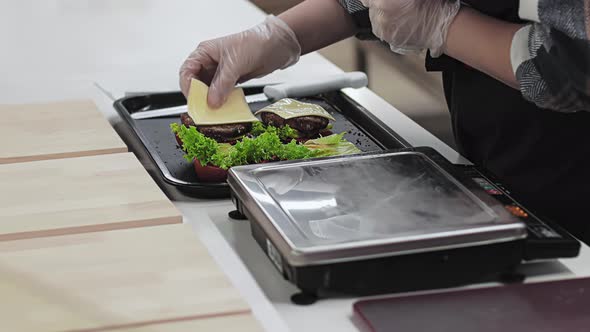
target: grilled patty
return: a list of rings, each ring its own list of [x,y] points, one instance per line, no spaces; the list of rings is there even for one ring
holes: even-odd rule
[[[195,126],[199,132],[208,137],[212,138],[221,143],[232,142],[251,131],[252,127],[252,123],[242,123],[228,124],[218,125],[196,126],[193,120],[187,113],[181,114],[181,120],[182,124],[188,127],[191,126]]]
[[[186,126],[187,127],[193,126],[196,127],[196,125],[193,120],[189,115],[188,113],[184,113],[180,115],[180,116],[182,124]]]
[[[329,123],[329,119],[323,117],[315,116],[307,116],[297,117],[289,119],[285,119],[276,114],[268,112],[262,112],[261,117],[262,121],[267,125],[278,127],[282,127],[288,124],[291,128],[295,129],[305,136],[311,137],[318,134],[319,132],[327,127]]]

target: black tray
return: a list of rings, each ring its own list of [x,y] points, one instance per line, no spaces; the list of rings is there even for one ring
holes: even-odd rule
[[[226,198],[230,196],[229,186],[225,183],[208,183],[200,182],[191,164],[183,158],[183,152],[179,148],[171,131],[169,125],[174,122],[180,123],[179,116],[172,117],[137,120],[132,119],[130,114],[146,111],[182,105],[186,104],[186,100],[181,92],[172,92],[129,96],[115,101],[114,106],[124,121],[128,123],[134,133],[140,140],[162,175],[164,180],[189,195],[201,198]],[[362,152],[368,152],[409,147],[409,144],[361,106],[345,95],[338,91],[315,96],[297,99],[306,102],[311,102],[322,106],[335,117],[333,133],[346,132],[345,138],[356,145]],[[254,112],[270,104],[269,102],[250,103],[250,108]],[[245,94],[249,95],[263,92],[261,88],[245,88]]]

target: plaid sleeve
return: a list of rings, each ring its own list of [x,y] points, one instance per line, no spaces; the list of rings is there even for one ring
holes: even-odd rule
[[[365,40],[373,40],[377,39],[374,35],[372,31],[372,27],[369,16],[368,8],[363,5],[360,0],[339,0],[339,2],[346,11],[351,15],[355,22],[359,30],[356,36],[357,38]]]
[[[590,111],[590,0],[520,0],[519,17],[533,22],[517,32],[512,42],[511,57],[512,63],[521,91],[526,98],[542,108],[565,112]]]

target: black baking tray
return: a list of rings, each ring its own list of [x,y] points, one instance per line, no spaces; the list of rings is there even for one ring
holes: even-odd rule
[[[128,96],[114,102],[114,107],[139,139],[153,161],[157,166],[164,180],[188,195],[201,198],[230,198],[230,191],[227,183],[208,183],[200,182],[191,164],[183,158],[183,151],[178,147],[169,125],[174,122],[180,123],[179,116],[171,117],[137,120],[131,119],[131,114],[187,104],[182,92],[169,92]],[[340,91],[335,91],[320,95],[297,99],[301,101],[314,103],[320,105],[333,115],[336,120],[333,124],[333,133],[346,132],[345,138],[356,145],[362,152],[371,152],[409,147],[407,142],[364,108]],[[249,105],[253,113],[271,103],[268,102],[256,102]],[[245,95],[261,93],[262,87],[244,88]]]

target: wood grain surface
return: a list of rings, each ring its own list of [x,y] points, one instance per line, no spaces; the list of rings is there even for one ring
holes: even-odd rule
[[[49,236],[114,229],[177,223],[182,222],[182,217],[173,205],[161,191],[132,153],[120,153],[107,155],[29,162],[24,163],[0,165],[0,241]]]
[[[41,104],[9,105],[0,105],[0,164],[94,155],[123,152],[129,150],[91,100],[76,100]]]
[[[250,309],[219,268],[188,225],[179,224],[14,241],[0,242],[0,319],[3,331],[63,331],[125,329],[130,331],[259,331],[257,323],[250,317]]]
[[[179,321],[156,324],[148,324],[136,327],[131,327],[112,330],[114,332],[200,332],[257,332],[261,332],[262,328],[252,314],[247,313],[236,315],[207,318],[193,320]]]

